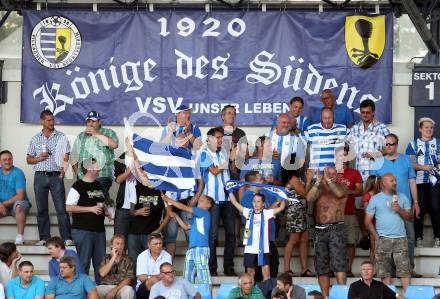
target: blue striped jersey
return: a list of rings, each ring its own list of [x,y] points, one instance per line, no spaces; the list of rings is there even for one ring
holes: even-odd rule
[[[221,202],[228,201],[229,199],[225,191],[225,185],[230,179],[230,175],[229,168],[227,167],[217,175],[212,174],[209,170],[209,168],[214,166],[218,166],[224,163],[230,159],[227,153],[224,149],[215,152],[208,148],[203,148],[199,154],[199,158],[198,162],[200,167],[200,172],[202,177],[205,184],[204,190],[203,194],[212,197],[216,203]]]
[[[317,168],[321,171],[327,166],[335,166],[335,150],[340,147],[345,145],[345,142],[349,131],[345,125],[339,124],[334,124],[332,128],[328,129],[323,128],[321,123],[317,123],[309,126],[307,130],[302,133],[302,136],[306,142],[310,145],[310,168]]]
[[[433,164],[430,156],[434,155],[436,160],[440,153],[440,139],[434,138],[429,141],[424,141],[419,138],[409,143],[406,149],[406,154],[411,156],[415,156],[417,164],[422,165],[428,165]],[[417,184],[429,183],[429,172],[420,169],[417,173],[416,180]]]

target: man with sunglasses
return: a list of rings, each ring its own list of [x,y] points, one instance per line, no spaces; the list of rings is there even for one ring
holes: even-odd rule
[[[134,292],[131,286],[134,279],[133,262],[131,258],[126,254],[125,247],[125,236],[121,234],[115,234],[111,240],[111,253],[106,256],[104,260],[103,260],[99,269],[99,273],[102,279],[101,283],[97,288],[98,294],[100,298],[115,298],[132,299],[134,296]]]
[[[195,290],[194,286],[184,279],[179,277],[176,278],[176,272],[173,267],[172,263],[164,262],[160,267],[160,281],[153,286],[151,290],[149,298],[155,298],[158,296],[163,296],[166,298],[185,299],[190,298],[201,299],[201,294]]]
[[[417,218],[419,217],[420,209],[418,203],[418,199],[416,179],[416,173],[414,169],[413,164],[409,156],[398,153],[398,136],[390,132],[385,138],[385,149],[383,158],[376,159],[373,166],[375,170],[370,174],[382,176],[387,173],[391,173],[396,177],[397,185],[397,193],[403,193],[408,199],[412,200],[412,210]],[[408,253],[411,265],[411,276],[419,279],[422,276],[414,271],[414,258],[415,236],[413,222],[405,219],[405,226],[408,242]]]

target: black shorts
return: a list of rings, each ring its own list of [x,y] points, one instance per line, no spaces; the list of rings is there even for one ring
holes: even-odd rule
[[[258,263],[258,254],[244,253],[244,267],[249,267],[254,268],[259,266]],[[264,256],[265,258],[264,265],[270,265],[270,255],[269,253],[265,253]]]
[[[340,224],[333,224],[324,229],[315,228],[314,235],[314,241],[315,255],[314,259],[315,269],[318,276],[330,273],[331,272],[346,272],[347,267],[346,256],[346,232],[344,223]]]

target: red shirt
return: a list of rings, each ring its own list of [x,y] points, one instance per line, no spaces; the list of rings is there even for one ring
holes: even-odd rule
[[[343,173],[338,173],[338,183],[346,186],[348,190],[355,190],[356,184],[361,183],[361,185],[363,181],[360,173],[358,170],[351,168],[345,168]],[[355,202],[355,197],[351,195],[349,195],[346,202],[345,211],[345,215],[355,215],[356,213]]]

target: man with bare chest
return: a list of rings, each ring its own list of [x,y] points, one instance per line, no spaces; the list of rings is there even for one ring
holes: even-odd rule
[[[346,233],[344,223],[344,211],[347,198],[347,192],[344,185],[337,183],[337,172],[335,167],[324,167],[323,177],[319,174],[316,175],[316,181],[311,188],[307,195],[307,201],[314,202],[315,220],[315,226],[314,243],[315,253],[314,262],[320,286],[324,296],[325,297],[329,295],[330,282],[329,273],[336,272],[336,279],[338,284],[345,284],[346,258]],[[314,170],[310,168],[307,174],[307,185],[311,185]]]

